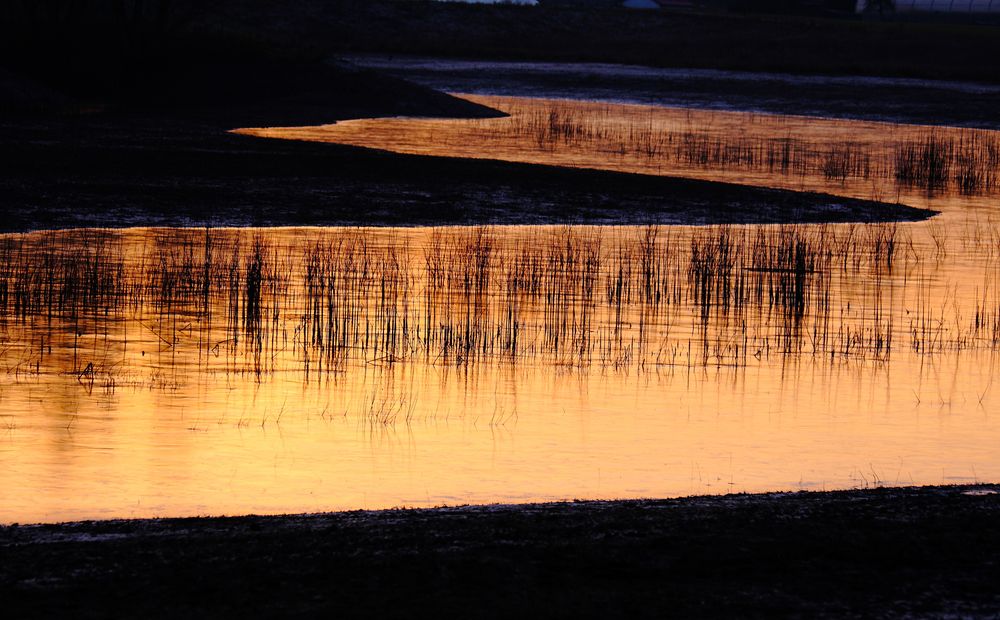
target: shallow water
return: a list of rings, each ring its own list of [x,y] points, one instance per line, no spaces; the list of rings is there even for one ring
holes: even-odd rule
[[[87,254],[99,233],[41,233],[11,238],[4,264],[5,307],[0,455],[5,521],[316,510],[452,503],[615,497],[981,480],[1000,478],[995,451],[1000,431],[994,419],[997,326],[996,263],[970,265],[964,252],[918,261],[932,249],[912,233],[920,225],[789,228],[650,229],[506,228],[489,229],[193,231],[141,230],[101,233],[102,251]],[[724,239],[733,246],[733,269],[706,289],[692,273],[693,247],[714,248]],[[760,249],[790,247],[808,243],[810,272],[797,279],[780,252],[760,260]],[[896,238],[892,269],[878,243]],[[31,301],[24,289],[45,293],[54,279],[52,296]],[[36,244],[58,255],[39,262]]]
[[[1000,229],[994,188],[983,186],[966,196],[947,179],[932,192],[900,183],[894,172],[834,180],[814,165],[846,135],[866,148],[871,170],[893,165],[898,141],[925,139],[919,128],[785,118],[706,116],[596,105],[577,113],[592,132],[572,141],[529,145],[530,125],[514,121],[362,121],[318,129],[257,132],[286,137],[334,139],[390,148],[604,166],[826,191],[860,197],[883,191],[943,212],[929,222],[873,225],[604,228],[522,227],[422,229],[98,230],[4,236],[0,247],[0,522],[24,522],[109,517],[260,513],[578,498],[609,498],[1000,480],[998,397],[994,382],[1000,338]],[[751,164],[690,165],[668,155],[662,168],[643,154],[607,155],[599,129],[650,120],[724,138],[785,134],[808,146],[799,174]],[[509,101],[531,117],[553,102]]]

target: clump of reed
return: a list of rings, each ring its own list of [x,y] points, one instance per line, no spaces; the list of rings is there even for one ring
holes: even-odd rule
[[[72,232],[70,244],[52,242],[56,235],[49,233],[34,237],[30,241],[9,237],[0,242],[0,305],[4,310],[1,316],[23,321],[32,316],[43,316],[50,319],[61,318],[76,321],[83,317],[110,313],[120,305],[120,301],[127,292],[124,285],[124,267],[120,249],[113,242],[111,236],[99,231]]]
[[[877,225],[598,229],[560,228],[508,231],[486,228],[442,230],[416,235],[350,229],[304,234],[292,239],[261,232],[249,237],[233,231],[159,231],[138,242],[114,233],[11,237],[0,240],[0,325],[6,344],[0,363],[21,373],[85,373],[87,380],[130,375],[151,352],[163,385],[175,385],[185,374],[163,375],[163,368],[175,367],[195,373],[245,374],[260,381],[276,372],[299,372],[306,381],[366,368],[418,363],[457,368],[529,364],[628,371],[651,368],[744,367],[777,357],[887,361],[903,335],[917,354],[969,348],[997,348],[1000,326],[996,286],[984,286],[974,303],[943,309],[917,288],[926,280],[913,277],[912,239],[894,224]],[[383,419],[401,408],[387,405],[372,419]]]
[[[873,155],[871,149],[853,142],[849,142],[837,145],[833,145],[823,153],[822,172],[827,179],[845,182],[849,179],[870,179],[873,175]]]
[[[896,179],[905,184],[925,188],[930,190],[942,188],[946,185],[950,175],[950,168],[954,158],[954,143],[949,140],[940,139],[932,134],[922,141],[909,141],[896,147],[896,160],[895,171]]]
[[[713,127],[710,120],[689,121],[679,125],[675,118],[658,116],[654,110],[636,111],[592,104],[582,106],[556,101],[539,104],[509,104],[506,110],[512,115],[505,122],[482,122],[479,138],[485,141],[519,140],[536,148],[566,156],[575,154],[608,155],[635,162],[636,167],[647,167],[731,171],[810,177],[843,183],[880,181],[893,182],[900,188],[919,188],[928,191],[953,190],[974,196],[1000,190],[1000,139],[995,132],[980,130],[951,130],[945,133],[930,129],[914,137],[911,130],[896,138],[891,130],[884,136],[874,136],[866,140],[813,139],[794,135],[775,136],[775,128],[756,129],[752,115],[742,129],[721,131]]]
[[[900,183],[929,190],[953,188],[966,195],[977,195],[996,191],[1000,185],[1000,139],[990,133],[965,130],[956,135],[942,136],[932,132],[920,139],[905,141],[895,147],[895,176]]]

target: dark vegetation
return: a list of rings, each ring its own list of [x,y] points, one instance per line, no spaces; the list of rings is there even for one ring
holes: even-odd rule
[[[627,63],[669,67],[687,67],[818,74],[892,76],[1000,82],[1000,38],[996,24],[861,19],[852,15],[845,18],[773,13],[638,11],[550,6],[475,5],[429,1],[397,2],[386,0],[222,0],[216,7],[219,22],[229,28],[260,32],[279,40],[293,32],[297,41],[305,41],[332,52],[381,52],[480,58]]]
[[[92,522],[61,525],[0,528],[0,596],[9,617],[141,617],[145,618],[340,617],[652,617],[994,617],[1000,607],[1000,567],[995,560],[1000,552],[1000,497],[982,486],[737,496],[650,501],[594,502],[403,511],[357,512],[304,516]]]
[[[779,7],[769,14],[730,11],[633,11],[596,7],[480,5],[426,1],[356,0],[54,0],[5,2],[0,10],[0,106],[55,103],[67,97],[78,105],[113,102],[160,104],[163,108],[196,101],[238,102],[250,96],[267,98],[303,85],[286,76],[339,53],[380,52],[487,58],[635,63],[655,66],[731,69],[819,74],[867,75],[1000,81],[996,59],[1000,54],[997,24],[912,22],[799,15]]]
[[[287,245],[287,237],[235,231],[162,229],[126,236],[100,229],[8,237],[0,242],[0,326],[10,339],[0,355],[0,369],[22,381],[65,374],[112,393],[118,386],[146,384],[127,352],[139,346],[129,335],[156,327],[153,345],[184,354],[163,364],[190,376],[248,375],[257,381],[296,375],[303,381],[372,369],[429,365],[464,369],[528,367],[666,374],[700,372],[709,368],[735,372],[770,363],[887,368],[897,354],[932,364],[944,354],[1000,351],[1000,304],[989,274],[973,293],[940,305],[920,258],[933,252],[893,224],[835,226],[635,228],[611,232],[570,227],[500,233],[485,227],[469,227],[387,239],[370,230],[342,229],[315,231]],[[1000,224],[981,226],[968,248],[987,261],[1000,255]],[[386,427],[397,423],[397,410],[370,419]],[[916,299],[901,309],[897,297]]]

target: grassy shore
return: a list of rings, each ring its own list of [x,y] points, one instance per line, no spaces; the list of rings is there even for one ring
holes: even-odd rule
[[[0,528],[0,598],[9,617],[247,617],[456,617],[503,618],[518,614],[548,617],[995,617],[1000,611],[1000,497],[991,486],[977,486],[700,497],[676,499],[351,512],[313,515],[91,522]]]

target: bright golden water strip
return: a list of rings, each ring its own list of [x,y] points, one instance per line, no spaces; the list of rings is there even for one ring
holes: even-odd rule
[[[972,233],[952,236],[940,252],[923,224],[899,225],[893,270],[870,260],[875,242],[890,226],[617,229],[543,228],[364,230],[285,229],[212,232],[210,314],[200,300],[206,232],[165,230],[39,234],[8,238],[8,249],[38,246],[37,253],[6,254],[3,278],[6,299],[0,429],[1,520],[8,522],[123,516],[226,514],[569,498],[605,498],[999,479],[998,442],[995,335],[977,322],[997,322],[995,225],[980,221]],[[342,364],[326,365],[308,338],[306,274],[312,249],[338,253],[348,242],[367,247],[373,284],[355,308],[367,311],[365,326],[386,325],[383,277],[405,271],[407,294],[392,302],[420,329],[428,292],[445,295],[431,326],[469,327],[463,260],[447,261],[445,284],[428,287],[429,256],[464,256],[484,235],[494,243],[483,316],[491,317],[484,334],[503,322],[510,262],[527,248],[545,257],[560,255],[571,238],[585,257],[588,243],[599,243],[591,358],[554,354],[546,326],[550,318],[579,325],[582,300],[561,306],[527,296],[520,302],[523,341],[516,361],[494,352],[473,359],[441,356],[440,341],[409,340],[413,352],[390,363],[372,337]],[[828,285],[810,279],[796,349],[784,353],[776,344],[788,328],[788,308],[750,299],[741,310],[712,307],[704,320],[689,274],[693,239],[716,243],[726,233],[739,248],[750,247],[761,231],[776,244],[785,234],[814,243],[825,237],[852,257],[847,267],[824,263]],[[640,246],[653,230],[664,266],[665,290],[681,289],[679,299],[646,326],[645,363],[635,344],[643,311],[641,271],[632,273],[632,300],[623,302],[622,343],[609,328],[619,319],[607,291],[620,275],[622,253]],[[45,307],[14,310],[16,290],[46,290],[48,266],[79,264],[93,269],[57,271],[62,310],[49,317]],[[254,271],[255,247],[265,249],[260,324],[246,325],[247,277]],[[817,291],[828,291],[830,316],[816,322]],[[888,328],[893,336],[890,356],[876,347],[874,335]],[[747,333],[754,350],[739,356],[731,346]],[[764,283],[788,282],[787,272],[760,272]],[[345,273],[346,254],[334,253],[333,273]],[[829,329],[826,345],[814,337],[823,324]],[[742,250],[741,269],[756,255]]]
[[[817,191],[852,197],[926,206],[930,198],[918,179],[899,179],[899,158],[908,155],[920,159],[929,141],[948,152],[936,153],[947,168],[943,171],[945,188],[932,199],[936,209],[960,208],[967,213],[972,207],[989,212],[1000,189],[1000,132],[993,131],[738,112],[711,111],[578,101],[462,95],[466,99],[510,114],[505,118],[461,120],[414,118],[355,119],[325,126],[242,129],[237,132],[262,137],[339,143],[411,154],[500,160],[694,178],[803,191]],[[959,191],[961,179],[971,191],[957,199],[950,198]]]

